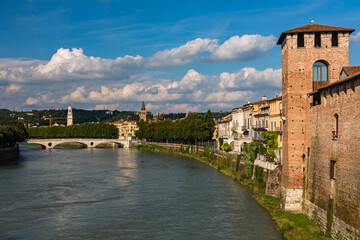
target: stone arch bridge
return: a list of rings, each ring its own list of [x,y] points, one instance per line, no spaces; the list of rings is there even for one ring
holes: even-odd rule
[[[102,143],[114,143],[124,148],[128,148],[131,144],[131,141],[126,139],[91,139],[71,138],[64,138],[62,139],[29,139],[25,141],[25,143],[34,144],[38,144],[43,146],[47,149],[52,149],[57,145],[65,143],[79,143],[83,145],[84,147],[89,148],[93,148]]]

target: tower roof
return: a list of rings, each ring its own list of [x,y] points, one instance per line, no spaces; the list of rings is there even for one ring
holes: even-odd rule
[[[146,110],[144,101],[142,102],[142,106],[141,110],[144,111]]]
[[[355,31],[355,29],[347,28],[343,27],[331,26],[327,25],[317,24],[312,21],[310,24],[298,27],[282,32],[282,33],[277,42],[277,45],[281,45],[284,38],[285,38],[286,34],[290,34],[294,33],[305,32],[309,33],[312,32],[347,32],[351,33]]]

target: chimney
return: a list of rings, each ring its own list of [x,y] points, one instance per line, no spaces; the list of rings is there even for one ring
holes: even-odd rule
[[[267,98],[265,94],[262,98],[262,100],[267,100]]]
[[[312,19],[311,24],[314,24],[314,20],[313,21]]]
[[[251,103],[249,99],[247,103],[250,104]]]

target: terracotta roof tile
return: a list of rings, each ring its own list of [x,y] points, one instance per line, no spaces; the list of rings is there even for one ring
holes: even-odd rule
[[[318,24],[312,23],[310,24],[298,27],[282,32],[282,33],[277,42],[278,45],[282,44],[283,39],[285,38],[286,34],[292,33],[305,32],[347,32],[351,33],[355,31],[355,29],[348,28],[342,27],[333,26]]]
[[[313,92],[309,93],[309,95],[311,95],[319,90],[325,89],[333,86],[336,85],[340,84],[347,81],[354,79],[358,77],[360,77],[360,72],[359,72],[355,74],[343,79],[332,83],[320,88]]]
[[[356,74],[360,72],[360,66],[347,66],[343,68],[346,72],[348,76],[351,76]]]

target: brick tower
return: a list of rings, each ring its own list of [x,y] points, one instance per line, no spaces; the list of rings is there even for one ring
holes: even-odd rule
[[[142,103],[142,107],[140,113],[140,120],[142,120],[146,121],[147,120],[146,115],[146,110],[144,100]]]
[[[284,128],[283,135],[283,161],[281,191],[281,203],[283,208],[288,211],[300,212],[302,208],[302,204],[303,190],[305,182],[305,171],[307,160],[310,154],[311,136],[311,123],[310,100],[308,94],[320,87],[339,80],[339,75],[343,66],[348,66],[349,60],[349,35],[354,29],[316,24],[312,20],[311,24],[291,29],[283,32],[278,40],[277,44],[282,46],[282,83],[283,111],[282,115]]]

